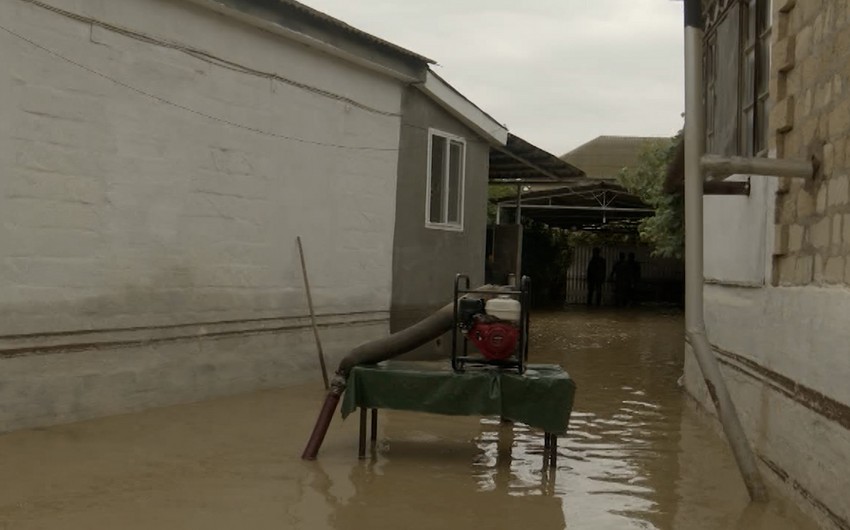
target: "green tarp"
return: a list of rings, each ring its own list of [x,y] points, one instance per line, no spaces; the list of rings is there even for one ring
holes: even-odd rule
[[[529,365],[524,374],[492,368],[469,368],[463,373],[454,373],[448,363],[387,361],[374,365],[355,366],[350,373],[341,409],[343,419],[359,407],[415,411],[447,415],[498,416],[552,433],[560,435],[566,432],[573,403],[575,384],[566,372],[557,365]]]

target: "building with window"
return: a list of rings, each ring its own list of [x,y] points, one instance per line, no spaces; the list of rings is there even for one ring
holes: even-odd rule
[[[429,69],[430,59],[365,33],[294,0],[76,0],[10,0],[0,3],[0,86],[4,95],[0,104],[0,277],[0,431],[39,426],[289,384],[318,376],[318,364],[310,327],[296,237],[302,238],[321,336],[330,368],[351,348],[424,316],[450,299],[454,274],[466,271],[476,283],[484,278],[488,177],[537,166],[524,159],[534,146],[506,156],[501,169],[489,161],[495,150],[510,152],[507,130]]]
[[[705,309],[707,330],[745,428],[767,479],[798,499],[799,504],[831,528],[850,529],[850,401],[850,326],[846,325],[850,309],[850,125],[850,4],[815,0],[717,0],[704,3],[706,24],[705,77],[707,152],[729,155],[738,154],[821,161],[816,177],[805,181],[741,175],[732,178],[750,183],[748,195],[705,196]],[[686,388],[709,410],[713,407],[695,360],[688,354],[685,369]]]
[[[451,301],[455,276],[458,272],[468,274],[475,285],[483,284],[485,263],[488,189],[491,149],[505,147],[508,137],[507,129],[464,97],[433,72],[429,72],[423,85],[409,88],[403,96],[397,192],[397,211],[393,250],[393,284],[391,314],[391,331],[403,329]],[[445,339],[425,348],[432,351],[446,351]]]

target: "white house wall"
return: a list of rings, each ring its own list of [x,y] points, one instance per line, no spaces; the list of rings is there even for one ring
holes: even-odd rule
[[[850,503],[845,493],[850,487],[850,416],[846,412],[850,397],[847,376],[850,372],[850,333],[844,316],[850,314],[850,291],[838,288],[764,288],[760,289],[706,286],[706,323],[710,340],[717,349],[722,370],[746,431],[765,467],[765,476],[788,493],[798,496],[802,507],[831,527],[841,528],[850,517]],[[711,402],[695,361],[690,353],[686,358],[686,386],[705,407],[711,409]]]
[[[317,374],[295,237],[303,237],[315,303],[331,359],[358,342],[388,332],[401,84],[184,2],[152,0],[51,0],[52,5],[160,39],[199,48],[232,64],[225,65],[78,21],[18,0],[0,2],[0,25],[56,54],[0,31],[0,221],[0,430],[49,423],[278,384]],[[236,64],[279,75],[357,101],[377,112],[240,69]]]
[[[776,184],[770,179],[753,177],[751,197],[705,197],[705,279],[716,284],[705,286],[705,312],[708,337],[717,350],[721,368],[745,428],[769,480],[797,498],[804,509],[830,527],[844,528],[850,518],[850,501],[845,493],[850,487],[850,386],[846,383],[850,372],[850,330],[845,317],[850,314],[850,291],[840,286],[808,287],[773,287],[770,272],[774,235],[774,211]],[[713,408],[696,361],[689,351],[685,365],[685,386],[708,410]]]
[[[773,198],[777,186],[773,178],[760,176],[749,177],[751,187],[749,196],[730,196],[716,195],[706,196],[704,200],[705,230],[704,250],[705,254],[704,273],[707,281],[742,285],[759,286],[765,283],[771,248],[766,252],[768,236],[772,242],[773,212]],[[747,180],[747,177],[736,177],[730,180]]]

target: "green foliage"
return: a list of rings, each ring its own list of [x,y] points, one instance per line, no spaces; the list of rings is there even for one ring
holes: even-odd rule
[[[516,186],[510,185],[490,185],[488,188],[488,197],[490,201],[510,197],[516,197]],[[493,203],[488,201],[488,224],[495,224],[497,207]]]
[[[643,220],[639,226],[640,239],[652,246],[654,255],[665,257],[681,257],[684,249],[684,200],[680,194],[670,195],[663,190],[667,166],[672,162],[677,144],[682,134],[681,130],[675,137],[650,143],[643,149],[637,166],[623,169],[618,176],[619,181],[629,192],[634,194],[655,210],[655,214]]]
[[[635,245],[638,241],[638,235],[635,231],[634,225],[627,225],[625,224],[621,227],[614,227],[620,229],[605,231],[593,231],[579,230],[570,232],[568,237],[569,243],[572,247],[614,247],[626,245]],[[616,223],[611,223],[607,226],[612,227]]]

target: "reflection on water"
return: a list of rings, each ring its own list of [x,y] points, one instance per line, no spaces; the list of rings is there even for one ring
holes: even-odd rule
[[[579,384],[569,435],[561,439],[557,472],[542,468],[542,435],[522,425],[503,424],[496,420],[381,411],[380,443],[370,460],[357,461],[357,421],[335,421],[317,462],[303,462],[298,459],[323,395],[319,384],[167,408],[60,427],[0,435],[0,528],[245,529],[285,528],[361,530],[379,528],[421,529],[486,528],[737,529],[816,528],[791,507],[775,501],[767,506],[750,506],[728,449],[675,385],[682,366],[682,322],[679,314],[570,311],[535,315],[532,326],[532,361],[561,363]]]

